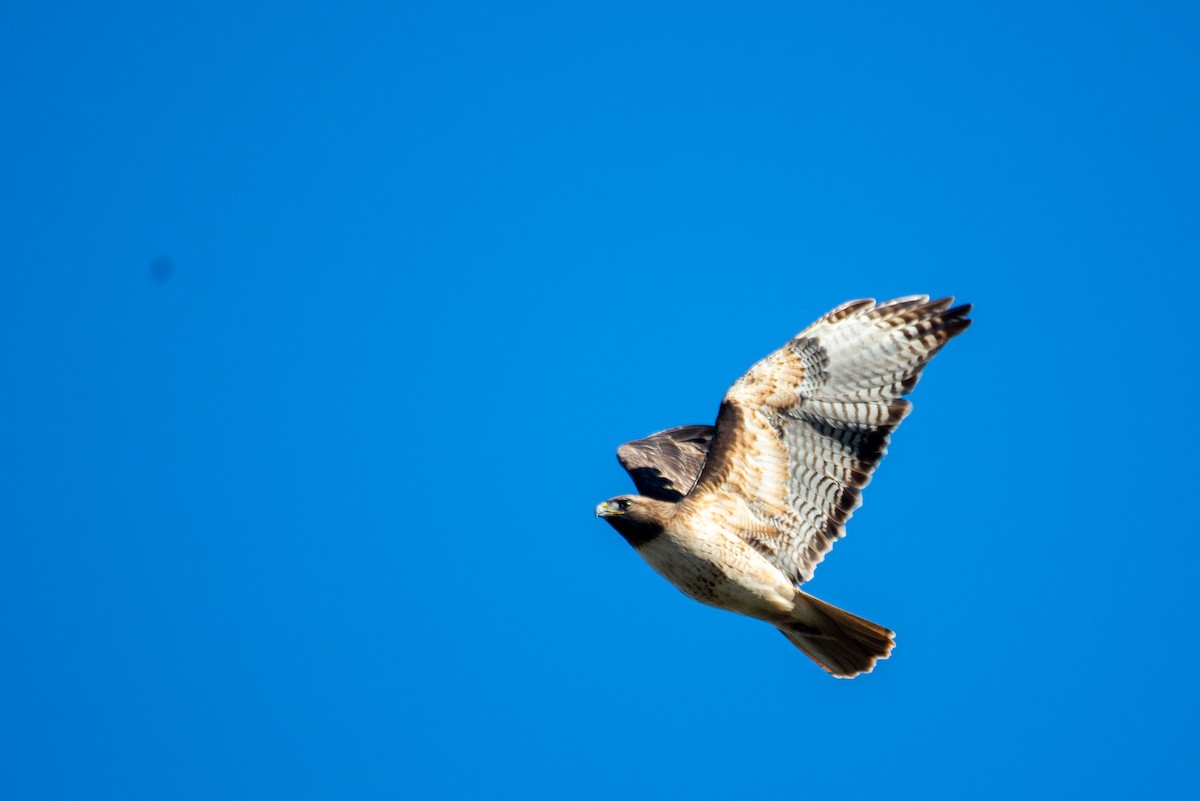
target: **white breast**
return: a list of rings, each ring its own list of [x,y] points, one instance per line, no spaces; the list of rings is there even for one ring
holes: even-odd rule
[[[686,595],[702,603],[757,618],[769,620],[792,609],[795,591],[784,575],[759,553],[738,537],[727,533],[721,525],[691,520],[692,526],[679,530],[669,528],[637,549],[649,565]]]

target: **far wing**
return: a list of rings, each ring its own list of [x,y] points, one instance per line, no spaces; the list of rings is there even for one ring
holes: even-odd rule
[[[699,510],[708,501],[735,507],[736,533],[763,553],[796,584],[810,579],[817,564],[844,533],[844,524],[861,503],[860,492],[885,454],[890,434],[911,408],[901,397],[913,389],[926,363],[951,339],[969,326],[970,305],[951,308],[952,298],[930,301],[927,296],[914,296],[876,305],[872,300],[853,301],[836,308],[750,369],[727,392],[717,420],[717,431],[700,479],[685,504]]]
[[[674,502],[682,499],[695,483],[702,469],[715,428],[707,425],[688,425],[670,429],[621,445],[618,449],[618,459],[633,480],[640,494],[661,500]]]

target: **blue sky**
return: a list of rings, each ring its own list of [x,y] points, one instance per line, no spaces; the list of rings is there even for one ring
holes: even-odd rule
[[[0,15],[0,361],[5,375],[0,401],[0,796],[14,799],[898,796],[915,798],[1194,797],[1198,726],[1193,439],[1195,269],[1200,262],[1198,14],[1187,4],[568,4],[8,4]],[[833,681],[766,626],[693,604],[657,578],[591,510],[631,486],[613,457],[617,444],[672,425],[711,421],[723,391],[753,362],[844,299],[951,293],[976,304],[976,324],[933,362],[862,508],[810,587],[816,595],[897,630],[894,657],[855,682]]]

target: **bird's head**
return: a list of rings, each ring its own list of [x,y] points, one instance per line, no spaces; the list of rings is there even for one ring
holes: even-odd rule
[[[596,509],[596,516],[604,519],[634,546],[638,547],[661,533],[673,510],[674,504],[638,495],[621,495],[603,502]]]

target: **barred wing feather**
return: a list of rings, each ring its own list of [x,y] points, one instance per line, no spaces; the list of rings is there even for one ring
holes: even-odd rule
[[[914,388],[925,365],[949,340],[969,327],[969,304],[952,308],[953,298],[930,301],[927,296],[910,296],[879,304],[871,300],[857,300],[839,306],[752,367],[725,394],[705,466],[686,503],[694,508],[718,497],[740,498],[743,512],[733,516],[738,535],[758,549],[797,584],[810,580],[817,564],[844,533],[845,523],[861,503],[861,493],[886,451],[891,432],[908,413],[911,405],[901,398]]]

